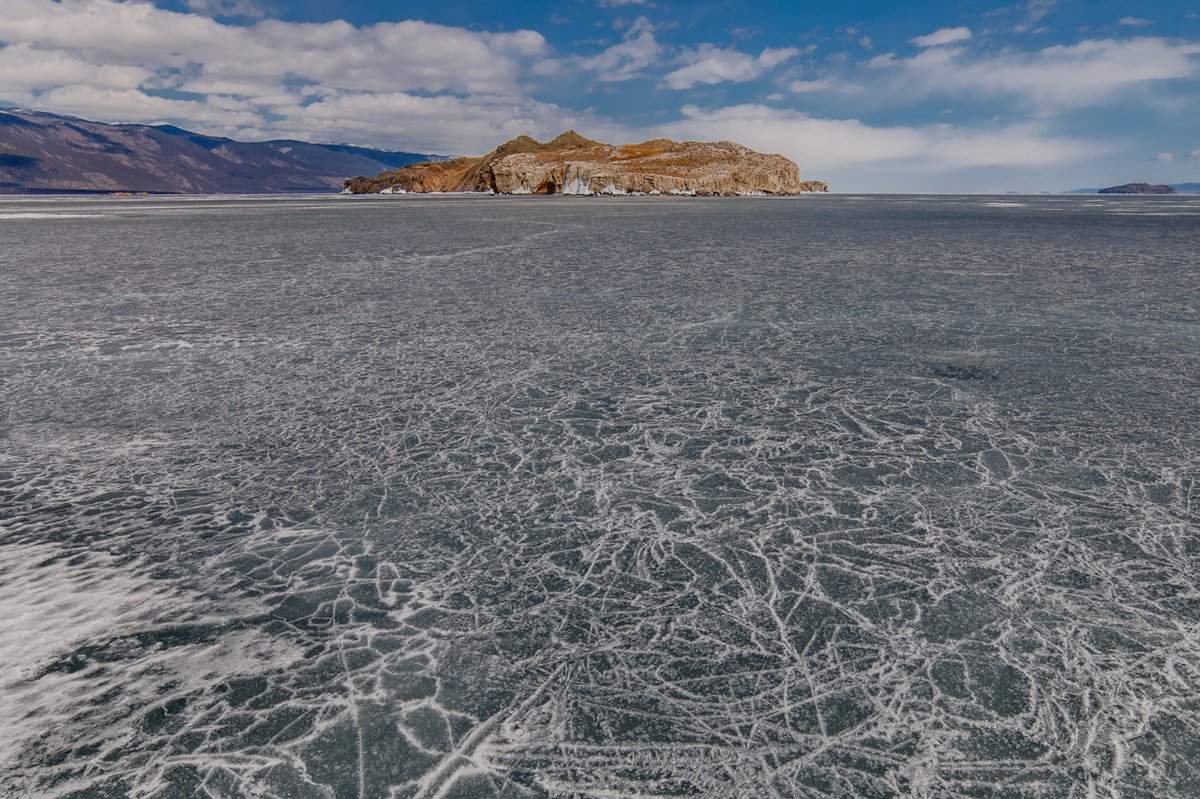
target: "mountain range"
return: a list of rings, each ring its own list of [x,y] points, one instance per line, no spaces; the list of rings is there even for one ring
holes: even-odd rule
[[[250,143],[209,136],[168,125],[108,124],[24,109],[0,108],[0,193],[137,192],[191,194],[208,193],[267,193],[341,191],[347,176],[382,172],[421,162],[442,160],[441,156],[400,152],[339,144],[320,144],[283,140]]]

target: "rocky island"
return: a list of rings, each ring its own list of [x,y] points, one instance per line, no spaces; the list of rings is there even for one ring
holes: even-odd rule
[[[1145,183],[1132,183],[1101,189],[1097,192],[1100,194],[1143,195],[1174,195],[1178,193],[1174,187],[1167,185],[1157,185]]]
[[[783,195],[828,191],[828,186],[820,181],[802,181],[798,166],[784,156],[763,154],[732,142],[677,142],[665,139],[615,146],[590,140],[571,130],[546,143],[524,136],[512,140],[487,155],[415,164],[383,173],[373,178],[356,177],[346,181],[347,194],[388,193],[481,192],[515,195],[665,194],[691,196]]]

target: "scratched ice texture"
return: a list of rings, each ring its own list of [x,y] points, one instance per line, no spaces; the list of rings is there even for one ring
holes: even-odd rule
[[[7,797],[516,798],[1183,798],[1200,794],[1200,199],[826,197],[789,200],[288,199],[6,200],[0,203],[0,425],[0,795]]]

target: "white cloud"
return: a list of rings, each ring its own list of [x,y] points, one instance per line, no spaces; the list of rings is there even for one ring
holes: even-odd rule
[[[654,36],[654,28],[647,18],[639,17],[626,31],[622,42],[606,49],[595,56],[579,60],[579,65],[586,70],[595,71],[599,80],[606,82],[620,82],[644,76],[641,71],[658,61],[663,49]]]
[[[141,67],[92,63],[75,54],[59,51],[39,51],[27,44],[11,44],[0,50],[0,92],[12,95],[20,95],[50,86],[77,85],[100,86],[121,89],[136,89],[154,76],[153,71]]]
[[[1030,0],[1019,8],[1026,14],[1026,19],[1014,28],[1015,32],[1024,33],[1037,30],[1040,22],[1046,17],[1050,15],[1058,4],[1058,0]]]
[[[1169,162],[1175,160],[1174,154],[1170,152],[1159,153],[1156,157],[1156,160]]]
[[[104,0],[5,0],[0,6],[0,42],[27,44],[39,50],[73,53],[105,65],[132,65],[167,72],[198,70],[208,78],[242,81],[251,79],[274,87],[283,75],[349,90],[404,90],[474,92],[512,91],[525,64],[550,50],[541,34],[532,31],[485,33],[416,21],[385,23],[359,28],[342,21],[307,25],[267,19],[249,27],[225,25],[204,16],[168,12],[145,2]]]
[[[1131,16],[1127,16],[1119,20],[1119,25],[1130,27],[1144,27],[1152,24],[1151,20]]]
[[[926,35],[911,39],[910,43],[922,48],[935,47],[968,40],[972,38],[972,31],[966,27],[955,27],[953,28],[943,28]]]
[[[757,57],[736,50],[719,48],[709,45],[704,45],[684,53],[680,58],[687,65],[665,75],[664,84],[671,89],[689,89],[698,84],[712,85],[724,82],[745,82],[754,79],[799,55],[800,50],[796,48],[766,49]]]
[[[599,0],[598,4],[602,7],[618,7],[630,5],[646,5],[648,0]]]
[[[1108,99],[1124,89],[1154,81],[1195,77],[1200,67],[1195,58],[1200,52],[1200,45],[1159,38],[1138,38],[1126,40],[1089,40],[1073,45],[1058,45],[1034,52],[1005,51],[993,54],[980,54],[963,47],[940,47],[926,50],[911,58],[900,59],[891,54],[873,59],[867,64],[874,69],[899,69],[897,81],[908,97],[939,93],[981,95],[1012,95],[1038,108],[1049,110],[1084,106]]]
[[[262,114],[249,103],[231,98],[215,98],[209,102],[199,103],[150,95],[140,91],[97,88],[91,86],[75,85],[55,88],[40,95],[37,99],[37,107],[87,118],[95,118],[97,109],[104,109],[107,118],[128,122],[154,123],[174,119],[186,119],[192,124],[212,130],[238,130],[262,124]]]
[[[606,122],[555,105],[526,98],[500,98],[484,96],[459,97],[446,95],[431,97],[399,93],[341,95],[321,99],[297,112],[288,122],[314,140],[348,139],[365,143],[379,143],[380,133],[398,125],[404,126],[405,146],[418,151],[457,154],[476,154],[490,151],[502,142],[523,134],[549,138],[573,126],[589,132],[610,129]]]
[[[788,84],[789,90],[794,93],[807,93],[823,91],[833,89],[835,85],[832,81],[825,79],[816,79],[814,80],[797,80]]]
[[[821,119],[799,112],[749,104],[708,110],[693,106],[683,108],[684,119],[658,128],[660,134],[681,138],[708,139],[734,139],[761,151],[783,153],[799,163],[802,169],[833,169],[886,162],[899,163],[916,174],[928,170],[942,171],[979,167],[1049,167],[1074,162],[1103,153],[1104,146],[1093,142],[1056,137],[1040,124],[1025,123],[982,130],[975,130],[948,125],[873,127],[856,120]]]
[[[106,0],[66,0],[59,2],[44,0],[6,0],[0,7],[0,42],[28,44],[42,49],[86,50],[92,60],[110,63],[136,63],[159,67],[181,63],[184,52],[198,54],[206,48],[213,48],[220,54],[234,55],[240,45],[253,46],[253,42],[243,29],[228,28],[201,16],[163,11],[148,3],[133,2],[123,3]]]

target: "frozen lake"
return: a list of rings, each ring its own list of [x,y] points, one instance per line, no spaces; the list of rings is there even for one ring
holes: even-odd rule
[[[1183,799],[1200,795],[1200,197],[828,197],[762,200],[423,198],[0,199],[0,796],[372,798],[1063,798]]]

